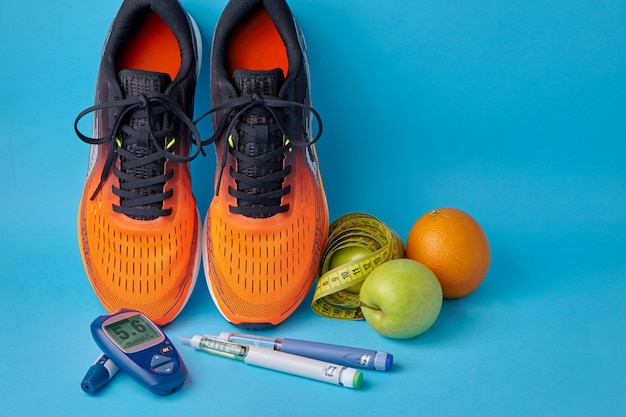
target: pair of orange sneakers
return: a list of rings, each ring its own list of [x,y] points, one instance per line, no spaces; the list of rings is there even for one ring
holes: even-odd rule
[[[78,237],[85,270],[97,297],[110,313],[126,307],[143,312],[161,326],[171,322],[182,310],[193,291],[202,261],[210,294],[220,313],[230,322],[246,329],[262,329],[278,325],[293,313],[307,295],[314,281],[321,252],[328,234],[328,211],[314,145],[321,132],[321,120],[311,105],[309,72],[303,36],[285,0],[231,0],[224,9],[214,32],[210,63],[210,89],[212,108],[203,115],[212,118],[212,136],[203,141],[193,119],[196,86],[201,60],[202,43],[198,26],[177,0],[124,0],[111,26],[104,46],[97,78],[95,104],[77,115],[74,127],[79,138],[91,145],[88,170],[78,213]],[[215,146],[217,166],[212,199],[203,225],[192,190],[189,163],[209,143]],[[80,120],[93,113],[92,138],[80,132]]]

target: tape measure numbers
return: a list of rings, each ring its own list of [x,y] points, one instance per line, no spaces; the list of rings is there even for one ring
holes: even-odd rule
[[[320,265],[318,269],[318,277],[312,303],[312,308],[317,314],[326,317],[349,320],[364,319],[359,306],[359,295],[345,290],[353,285],[363,281],[371,271],[383,263],[390,260],[404,257],[404,246],[400,237],[390,228],[375,217],[365,213],[351,213],[340,217],[331,224],[327,242],[323,250]],[[331,259],[336,252],[342,249],[355,246],[365,248],[370,254],[359,258],[349,263],[330,269]]]

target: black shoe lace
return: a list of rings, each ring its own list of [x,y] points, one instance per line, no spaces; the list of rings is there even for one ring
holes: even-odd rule
[[[220,124],[209,139],[202,141],[202,146],[214,143],[222,137],[227,138],[229,143],[225,144],[220,166],[215,194],[218,195],[228,152],[237,159],[237,170],[231,168],[229,173],[237,182],[237,190],[229,186],[229,194],[237,198],[238,206],[229,206],[229,210],[233,213],[255,218],[264,218],[289,210],[288,204],[281,205],[281,198],[290,192],[289,186],[283,186],[284,179],[291,171],[291,167],[283,165],[283,156],[295,147],[306,147],[312,145],[320,138],[322,131],[322,122],[318,112],[309,105],[258,94],[246,94],[212,108],[197,119],[194,123],[215,112],[225,112]],[[268,134],[278,136],[281,147],[257,146],[253,152],[237,149],[236,140],[246,135],[255,135],[254,130],[244,120],[255,109],[264,109],[271,120],[265,122],[275,127]],[[315,117],[317,124],[317,133],[309,140],[300,141],[294,139],[294,134],[287,129],[289,116],[295,118],[301,129],[307,131],[295,114],[295,109],[303,109]]]
[[[163,208],[163,202],[174,194],[172,189],[164,190],[165,182],[173,176],[173,170],[164,171],[165,161],[169,159],[176,162],[190,162],[202,151],[201,137],[194,123],[174,100],[162,93],[149,93],[97,105],[88,108],[79,113],[74,124],[76,134],[83,141],[92,145],[111,143],[101,175],[100,182],[90,199],[94,199],[101,189],[105,181],[112,171],[119,178],[120,188],[113,186],[113,193],[120,198],[120,205],[113,205],[113,210],[135,219],[148,220],[171,214],[172,208]],[[77,125],[83,117],[93,112],[117,107],[118,112],[113,126],[109,134],[100,138],[92,138],[81,133]],[[176,139],[170,136],[174,131],[176,118],[191,132],[196,151],[188,156],[178,155],[169,150]],[[116,155],[120,155],[120,170],[114,166]],[[130,123],[139,119],[144,119],[143,123]]]

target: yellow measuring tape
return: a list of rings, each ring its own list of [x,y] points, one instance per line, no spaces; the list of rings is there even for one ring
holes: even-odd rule
[[[312,302],[312,308],[317,314],[326,317],[349,320],[358,320],[363,318],[359,304],[359,295],[345,290],[350,287],[363,281],[372,270],[383,263],[390,260],[404,257],[404,246],[400,237],[390,228],[375,217],[365,213],[351,213],[340,217],[330,225],[329,236],[323,251],[318,273],[318,278]],[[349,263],[330,269],[331,259],[336,252],[347,247],[362,247],[371,253]]]

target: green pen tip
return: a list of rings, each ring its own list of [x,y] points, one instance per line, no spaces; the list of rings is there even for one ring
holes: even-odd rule
[[[357,371],[354,376],[353,381],[353,387],[355,388],[359,388],[362,386],[363,380],[363,376],[362,372],[358,371]]]

